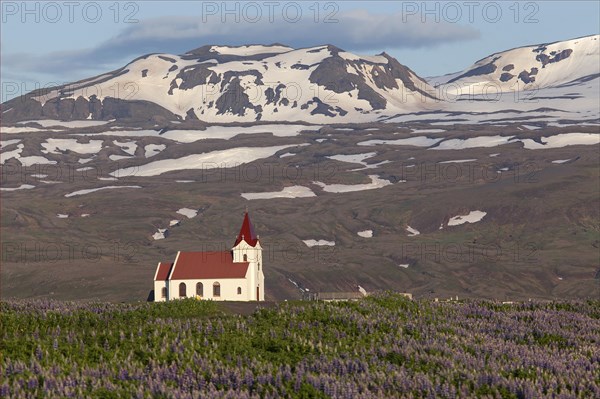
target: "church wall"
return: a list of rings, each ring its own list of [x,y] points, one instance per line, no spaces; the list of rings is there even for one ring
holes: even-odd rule
[[[196,286],[199,281],[203,284],[203,294],[202,299],[220,301],[228,300],[231,301],[244,301],[255,300],[256,292],[253,298],[251,294],[248,280],[244,278],[240,279],[200,279],[173,280],[169,282],[169,289],[170,299],[180,299],[179,294],[179,287],[180,283],[186,283],[186,297],[191,298],[196,297]],[[213,283],[218,282],[220,286],[220,297],[213,297]],[[237,293],[238,286],[241,290],[241,294]]]
[[[168,289],[168,285],[166,281],[154,281],[154,300],[155,302],[159,302],[166,301],[169,295]],[[167,297],[165,298],[162,297],[162,289],[163,287],[167,287]]]

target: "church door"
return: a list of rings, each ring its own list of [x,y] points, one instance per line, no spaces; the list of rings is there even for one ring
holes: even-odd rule
[[[259,301],[260,301],[259,292],[259,287],[257,287],[256,290],[256,300]]]

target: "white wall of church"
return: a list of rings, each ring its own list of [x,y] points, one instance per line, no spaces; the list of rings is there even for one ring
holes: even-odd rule
[[[264,276],[263,269],[262,248],[259,241],[254,248],[244,241],[241,241],[237,246],[233,248],[233,262],[240,262],[247,261],[250,263],[247,275],[249,282],[249,286],[252,287],[253,292],[253,296],[250,300],[256,300],[256,288],[258,287],[258,301],[264,301]]]
[[[169,281],[169,300],[181,298],[179,294],[180,292],[179,288],[181,283],[186,284],[186,297],[196,297],[196,292],[197,283],[203,283],[203,292],[202,299],[220,301],[252,301],[256,300],[256,290],[251,289],[248,279],[243,278],[241,279],[206,279],[198,280],[194,279],[184,280],[173,280]],[[219,283],[220,289],[220,296],[213,296],[213,289],[214,283]],[[238,293],[238,288],[241,288],[241,293]]]
[[[257,278],[259,290],[259,301],[263,301],[265,300],[264,293],[264,289],[265,285],[264,280],[264,275],[262,269],[262,261],[261,264],[260,268],[257,272],[258,278]]]
[[[233,248],[233,262],[244,262],[242,261],[255,262],[262,261],[262,248],[259,241],[255,247],[250,246],[246,241],[241,241],[237,246]],[[244,260],[244,255],[246,255],[246,260]]]
[[[169,294],[168,289],[168,285],[166,281],[154,281],[154,298],[155,302],[159,302],[166,301],[168,297]],[[167,287],[167,295],[166,297],[162,297],[162,289],[164,288]]]

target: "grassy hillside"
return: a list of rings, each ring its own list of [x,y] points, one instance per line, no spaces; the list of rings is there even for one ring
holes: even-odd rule
[[[141,156],[129,161],[136,164],[156,159],[176,159],[194,154],[248,146],[302,145],[291,150],[296,155],[281,158],[277,155],[237,167],[173,171],[157,176],[125,176],[116,181],[102,181],[117,165],[107,157],[120,136],[105,136],[101,154],[85,166],[93,169],[82,172],[77,153],[55,155],[57,166],[41,169],[2,165],[6,188],[26,184],[37,185],[33,190],[2,191],[0,234],[3,239],[0,287],[3,297],[121,302],[136,302],[147,298],[158,261],[173,261],[178,251],[229,250],[238,232],[246,205],[264,249],[265,294],[268,300],[299,299],[302,295],[290,279],[313,291],[356,291],[358,284],[370,292],[388,290],[410,292],[416,297],[429,298],[453,296],[510,300],[600,298],[598,251],[600,243],[600,162],[598,145],[577,145],[532,151],[517,143],[491,147],[436,151],[420,147],[386,144],[366,147],[358,144],[372,139],[387,140],[408,139],[417,135],[409,130],[443,125],[364,124],[351,130],[328,127],[290,137],[275,137],[269,134],[242,134],[229,140],[206,140],[180,145],[164,140],[168,148],[149,160]],[[598,131],[594,126],[550,127],[529,132],[516,123],[506,127],[482,126],[444,126],[445,131],[426,134],[430,138],[455,140],[504,134],[529,140],[544,135]],[[246,200],[241,194],[277,191],[296,185],[313,189],[316,197]],[[370,183],[370,173],[394,183],[378,189],[340,193],[326,192],[313,182],[350,185]],[[366,170],[364,165],[334,160],[330,156],[375,152]],[[475,210],[487,212],[480,222],[449,226],[449,219]],[[70,193],[110,185],[139,186],[143,189],[106,190],[65,198]],[[175,219],[182,223],[170,229],[167,239],[154,240],[152,235]],[[21,136],[38,149],[52,133]],[[334,247],[307,247],[303,241],[311,239],[336,242]],[[183,207],[201,210],[192,220],[176,211]],[[40,183],[31,174],[46,173],[53,184]],[[373,230],[372,238],[359,237],[358,231]],[[421,233],[410,237],[408,226]],[[470,159],[474,162],[441,163]]]
[[[447,302],[413,301],[391,294],[383,294],[348,303],[287,302],[269,309],[260,307],[250,315],[244,316],[232,312],[237,306],[187,300],[157,304],[135,304],[71,303],[43,300],[1,302],[0,352],[3,378],[0,387],[0,396],[18,398],[89,397],[96,398],[196,398],[201,397],[250,398],[387,398],[464,397],[525,398],[564,397],[587,398],[600,396],[600,301],[530,302],[505,305],[488,301]]]

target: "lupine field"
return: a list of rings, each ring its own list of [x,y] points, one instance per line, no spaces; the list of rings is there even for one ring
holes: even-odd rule
[[[216,303],[187,300],[157,304],[84,304],[47,301],[1,301],[1,366],[0,397],[25,398],[299,398],[600,398],[600,301],[503,303],[485,301],[447,302],[413,301],[391,294],[380,294],[355,302],[326,303],[318,302],[282,303],[271,309],[259,309],[249,316],[227,313]]]

